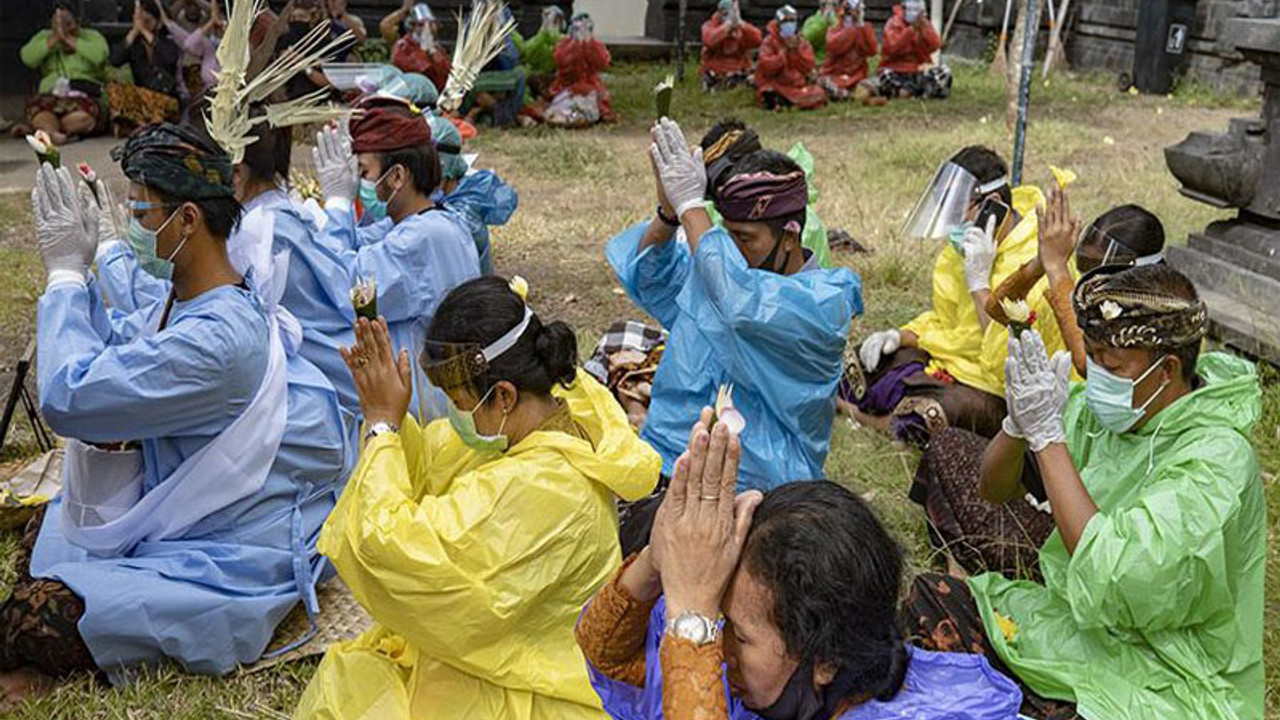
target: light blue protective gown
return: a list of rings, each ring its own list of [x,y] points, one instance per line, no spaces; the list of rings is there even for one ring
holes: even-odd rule
[[[314,586],[327,565],[314,549],[318,532],[341,491],[345,465],[355,449],[348,446],[337,396],[328,381],[306,360],[294,354],[288,361],[288,424],[276,459],[260,492],[205,517],[178,539],[143,541],[118,557],[92,557],[66,540],[61,530],[61,499],[54,499],[42,527],[32,556],[31,575],[61,580],[86,601],[79,629],[98,666],[117,683],[127,678],[128,669],[169,658],[195,673],[222,674],[261,657],[278,623],[301,598],[315,612]],[[224,286],[173,306],[167,328],[152,335],[140,333],[141,317],[124,318],[102,306],[96,288],[62,284],[45,292],[38,304],[38,363],[41,412],[56,433],[93,443],[141,440],[147,493],[237,419],[252,400],[265,375],[269,354],[267,314],[255,293],[242,287]],[[157,305],[142,312],[155,327]]]
[[[337,392],[353,433],[359,433],[361,414],[353,377],[339,354],[339,346],[354,346],[353,324],[355,316],[350,299],[352,275],[344,260],[327,246],[314,241],[318,232],[308,212],[294,203],[284,191],[274,190],[259,194],[244,205],[245,217],[258,212],[271,214],[271,255],[287,254],[286,277],[272,280],[285,285],[279,302],[300,322],[304,337],[299,352],[328,378]],[[142,271],[127,244],[119,241],[104,249],[97,258],[98,289],[112,309],[128,313],[148,307],[167,298],[171,285]],[[245,259],[250,254],[244,246],[264,242],[262,238],[247,236],[247,226],[262,227],[259,223],[242,222],[228,240],[229,254],[236,269],[244,274],[247,270]]]
[[[649,412],[641,436],[663,456],[663,474],[671,474],[703,407],[714,406],[720,386],[732,384],[735,405],[745,418],[739,488],[767,490],[787,482],[823,478],[835,410],[834,392],[842,371],[842,359],[851,318],[863,311],[860,276],[847,268],[819,269],[812,263],[791,277],[750,268],[726,231],[716,226],[706,233],[692,256],[687,245],[672,240],[637,252],[648,225],[641,222],[611,240],[605,253],[628,296],[672,333],[654,380]]]
[[[430,387],[417,361],[427,329],[438,305],[453,288],[480,275],[479,261],[470,232],[456,213],[437,208],[409,216],[394,224],[385,219],[367,226],[357,227],[353,211],[329,208],[324,229],[316,237],[316,242],[342,262],[353,282],[358,278],[374,278],[377,284],[377,310],[386,318],[394,350],[409,350],[414,370],[414,391],[413,412],[423,421],[443,417],[446,409],[444,394]]]
[[[460,179],[454,191],[440,199],[440,203],[460,217],[472,236],[479,259],[482,274],[489,275],[494,273],[489,227],[503,225],[508,222],[518,207],[518,193],[491,170],[480,170],[466,174]]]

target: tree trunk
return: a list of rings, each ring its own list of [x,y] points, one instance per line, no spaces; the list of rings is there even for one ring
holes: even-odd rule
[[[1008,131],[1012,134],[1015,128],[1017,115],[1018,96],[1021,74],[1021,61],[1026,33],[1025,26],[1030,0],[1017,0],[1016,23],[1012,34],[1008,56],[1008,73],[1006,81],[1006,123]]]

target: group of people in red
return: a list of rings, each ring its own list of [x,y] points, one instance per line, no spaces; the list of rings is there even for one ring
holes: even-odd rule
[[[738,0],[720,0],[715,13],[702,25],[702,83],[707,92],[752,84],[761,105],[771,109],[787,107],[810,109],[854,97],[868,104],[882,104],[893,98],[948,98],[951,86],[951,71],[944,65],[932,63],[932,55],[941,48],[941,39],[926,13],[923,0],[908,0],[895,6],[879,42],[874,27],[866,21],[863,0],[822,0],[818,11],[801,26],[798,12],[790,5],[780,6],[764,32],[742,18]],[[870,62],[879,52],[879,63],[873,76]]]

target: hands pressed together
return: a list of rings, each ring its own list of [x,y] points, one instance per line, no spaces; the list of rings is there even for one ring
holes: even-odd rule
[[[1068,271],[1068,262],[1074,251],[1080,234],[1082,223],[1080,219],[1071,215],[1068,192],[1056,183],[1052,183],[1046,205],[1042,206],[1037,214],[1038,224],[1038,258],[1046,273],[1053,277],[1066,275]]]
[[[312,152],[317,178],[325,197],[326,203],[332,200],[342,200],[348,203],[354,202],[358,188],[358,169],[357,160],[352,151],[352,144],[347,123],[330,123],[316,134],[316,145]]]
[[[1023,331],[1020,338],[1010,335],[1008,343],[1008,356],[1005,362],[1007,414],[1003,426],[1004,433],[1012,437],[1026,440],[1033,452],[1041,452],[1051,444],[1066,442],[1064,416],[1072,367],[1070,354],[1062,350],[1049,359],[1043,340],[1035,330]]]
[[[662,118],[651,130],[652,143],[649,152],[663,194],[679,218],[688,210],[706,207],[707,176],[701,147],[691,150],[678,124],[668,118]]]
[[[649,548],[650,560],[660,576],[669,618],[687,610],[713,619],[718,616],[724,592],[736,569],[753,514],[763,497],[758,491],[736,494],[741,447],[739,439],[722,423],[710,428],[714,413],[707,407],[692,431],[688,450],[678,459],[670,487],[655,519]]]
[[[38,169],[36,185],[32,192],[32,204],[38,244],[44,265],[50,281],[57,275],[68,277],[75,275],[83,279],[94,258],[100,227],[100,213],[97,205],[83,195],[76,186],[84,184],[73,177],[69,169],[65,167],[56,170],[47,162]]]
[[[359,317],[354,327],[356,343],[352,348],[341,347],[340,352],[354,378],[366,424],[371,426],[381,422],[398,427],[408,411],[413,389],[409,351],[403,349],[396,353],[392,347],[385,317],[381,317],[375,322]]]

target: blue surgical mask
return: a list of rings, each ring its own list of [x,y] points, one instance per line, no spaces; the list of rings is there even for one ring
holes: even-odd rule
[[[956,253],[963,257],[965,256],[964,242],[966,233],[975,224],[971,221],[966,221],[948,231],[948,238],[949,242]]]
[[[160,280],[171,280],[174,267],[172,261],[182,249],[189,237],[184,237],[182,241],[166,259],[157,256],[157,241],[158,235],[176,215],[177,209],[174,210],[156,231],[150,230],[144,227],[136,216],[131,218],[126,234],[127,241],[140,267],[148,274]],[[149,203],[131,203],[131,209],[138,210],[150,209],[155,206]]]
[[[788,38],[795,36],[797,31],[797,22],[793,20],[789,20],[781,23],[780,26],[780,32],[783,38]]]
[[[481,435],[476,428],[474,414],[487,400],[496,386],[492,386],[471,411],[461,411],[450,397],[448,401],[447,415],[449,423],[464,445],[477,452],[504,452],[508,446],[508,437],[502,434],[507,416],[505,412],[497,435]]]
[[[398,190],[393,191],[386,201],[379,199],[377,191],[378,187],[394,168],[394,166],[386,171],[376,181],[370,181],[362,178],[359,183],[359,198],[366,214],[370,216],[373,221],[379,221],[387,216],[389,203],[394,197]]]
[[[1139,408],[1133,408],[1135,387],[1160,365],[1165,357],[1161,357],[1136,380],[1118,376],[1096,363],[1091,358],[1087,358],[1086,405],[1102,426],[1118,434],[1128,432],[1145,416],[1149,406],[1168,386],[1167,381]]]

